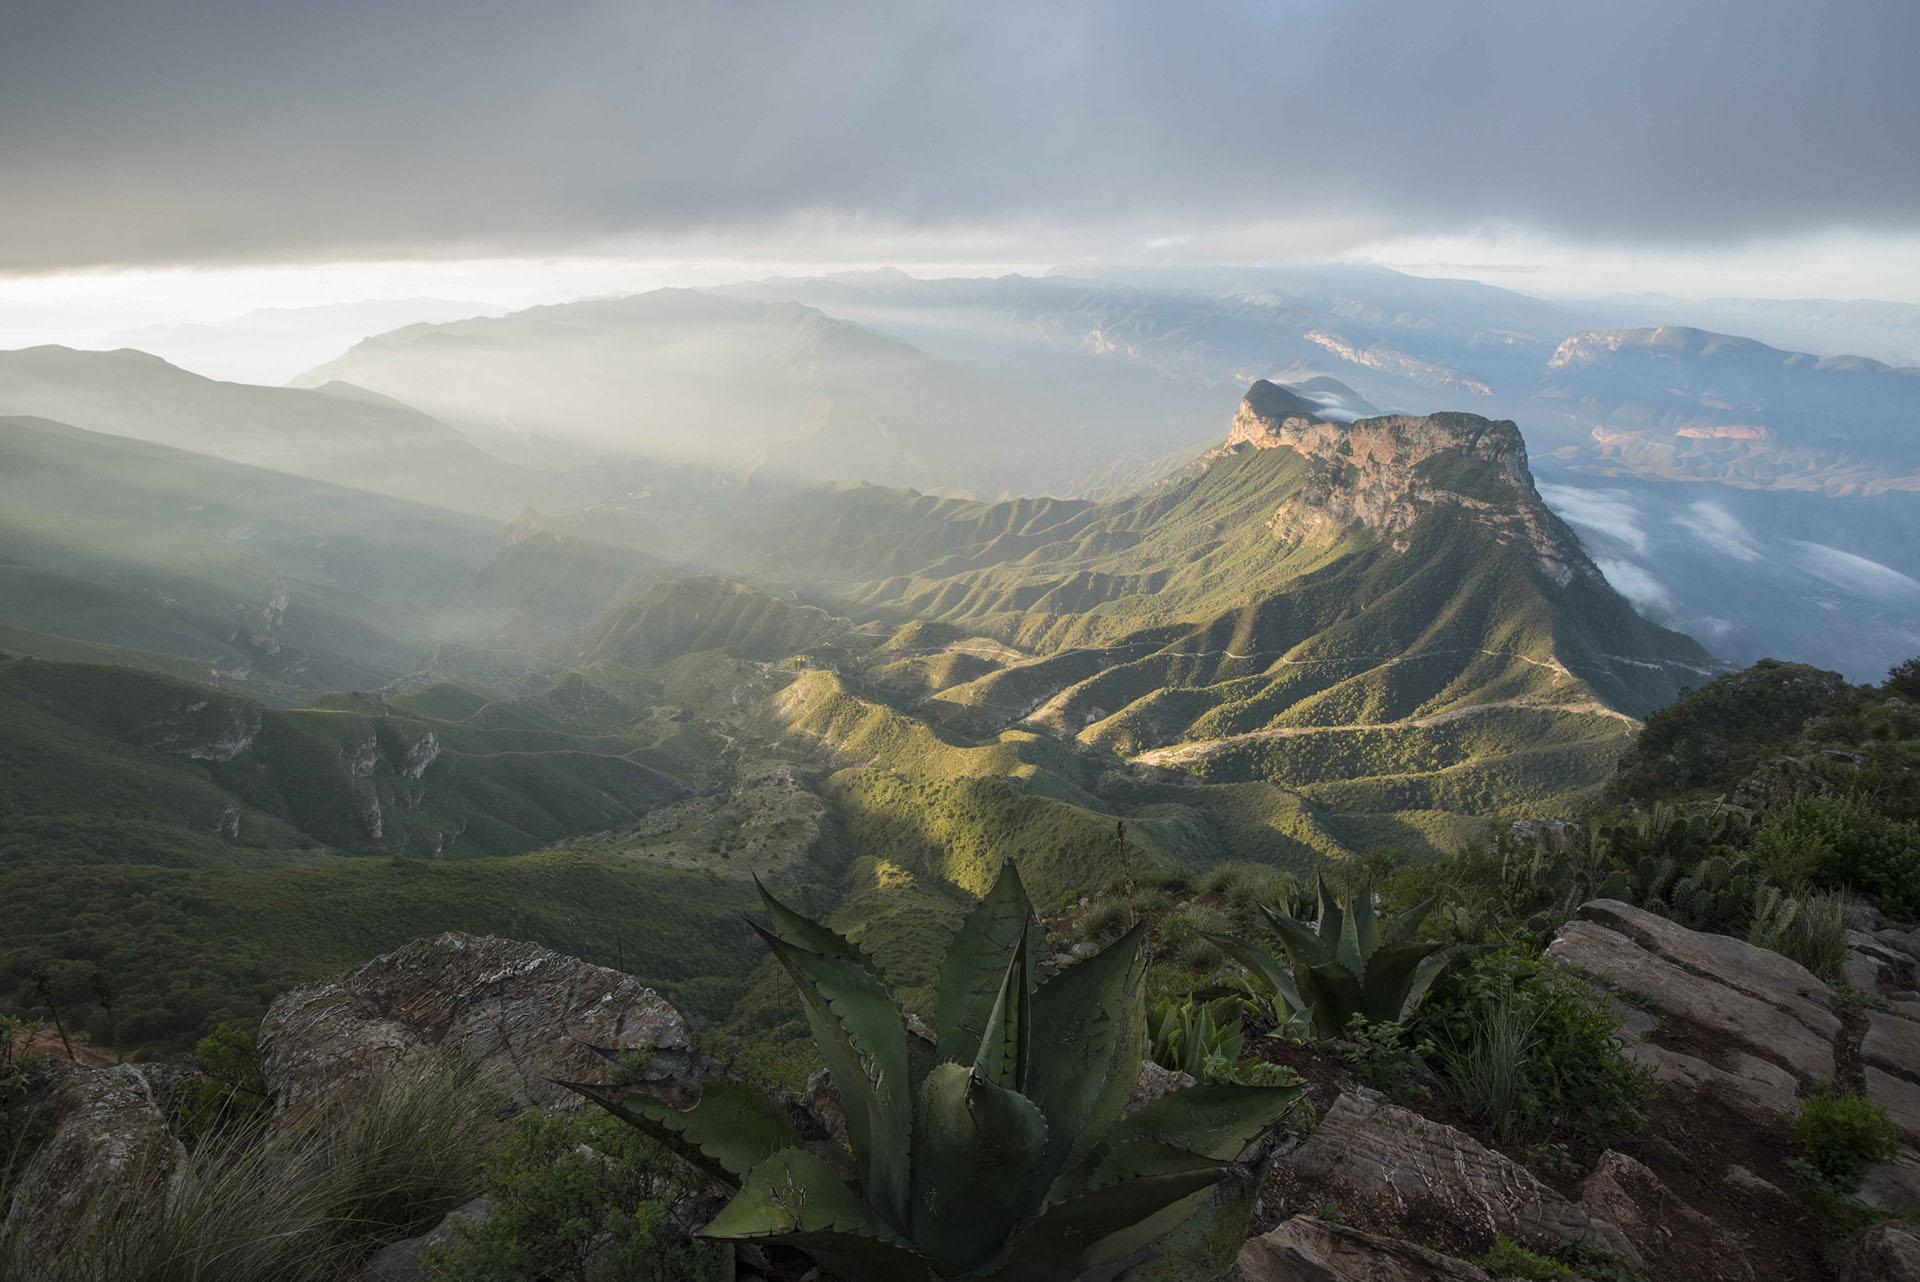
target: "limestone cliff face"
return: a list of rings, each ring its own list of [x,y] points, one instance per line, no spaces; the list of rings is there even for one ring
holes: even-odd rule
[[[1439,504],[1464,509],[1506,539],[1519,540],[1531,547],[1543,571],[1563,586],[1576,576],[1601,577],[1570,530],[1549,511],[1535,490],[1522,434],[1513,422],[1464,413],[1440,413],[1423,416],[1388,415],[1345,423],[1317,420],[1312,403],[1265,380],[1254,383],[1235,414],[1225,450],[1290,448],[1311,461],[1311,476],[1268,522],[1276,537],[1289,542],[1332,538],[1358,523],[1404,548],[1403,535],[1424,512]]]

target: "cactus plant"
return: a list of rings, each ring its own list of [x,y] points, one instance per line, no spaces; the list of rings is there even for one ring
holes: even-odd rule
[[[1059,1282],[1138,1257],[1199,1207],[1248,1142],[1280,1117],[1300,1094],[1296,1087],[1197,1086],[1174,1092],[1119,1118],[1140,1070],[1143,1036],[1141,926],[1102,952],[1054,975],[1044,972],[1045,934],[1010,863],[951,940],[939,977],[935,1053],[920,1057],[874,962],[850,941],[762,893],[771,927],[757,930],[800,990],[810,1028],[845,1108],[849,1152],[806,1144],[785,1109],[738,1082],[710,1076],[692,1109],[677,1109],[651,1093],[572,1086],[738,1191],[702,1232],[708,1238],[795,1246],[841,1277],[871,1282],[988,1278],[998,1282]]]
[[[1323,879],[1319,885],[1318,921],[1312,926],[1272,906],[1261,910],[1279,938],[1289,966],[1257,943],[1221,936],[1215,941],[1292,1009],[1311,1011],[1316,1034],[1322,1041],[1338,1038],[1356,1014],[1376,1024],[1401,1022],[1412,1013],[1428,990],[1448,969],[1475,953],[1473,946],[1420,941],[1412,937],[1435,903],[1428,899],[1383,926],[1375,909],[1370,885],[1363,883],[1343,901],[1337,901]]]

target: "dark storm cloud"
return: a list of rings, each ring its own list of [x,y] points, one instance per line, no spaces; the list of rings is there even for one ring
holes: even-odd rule
[[[14,0],[0,29],[0,270],[36,270],[80,265],[564,249],[627,234],[766,234],[815,215],[905,229],[1214,231],[1270,221],[1353,219],[1374,231],[1437,231],[1495,222],[1604,239],[1699,243],[1834,225],[1912,230],[1920,204],[1920,6],[1904,0],[1581,3],[1019,4],[701,4],[454,0],[193,0]]]

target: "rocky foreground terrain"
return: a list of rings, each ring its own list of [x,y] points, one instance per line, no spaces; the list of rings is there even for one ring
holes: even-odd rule
[[[1860,1196],[1869,1207],[1900,1214],[1920,1203],[1920,930],[1891,928],[1864,909],[1846,967],[1851,987],[1831,988],[1785,957],[1728,937],[1696,932],[1618,901],[1594,900],[1559,931],[1548,956],[1603,991],[1624,1015],[1626,1052],[1658,1078],[1644,1130],[1599,1153],[1505,1150],[1435,1105],[1416,1112],[1362,1086],[1302,1043],[1290,1052],[1310,1085],[1313,1118],[1244,1152],[1244,1179],[1264,1182],[1249,1235],[1230,1269],[1249,1282],[1476,1282],[1493,1276],[1479,1262],[1501,1237],[1521,1244],[1588,1243],[1599,1259],[1655,1282],[1746,1282],[1777,1278],[1920,1279],[1920,1235],[1910,1219],[1882,1223],[1835,1246],[1793,1189],[1791,1119],[1805,1095],[1835,1085],[1884,1105],[1903,1142],[1898,1158],[1869,1167]],[[279,997],[258,1032],[265,1089],[281,1121],[349,1103],[380,1075],[452,1057],[501,1090],[504,1111],[582,1109],[556,1081],[604,1078],[598,1047],[629,1055],[643,1087],[675,1099],[717,1064],[693,1048],[687,1023],[672,1006],[625,975],[522,942],[451,934],[419,940],[339,977]],[[38,1140],[20,1178],[5,1231],[22,1237],[28,1258],[56,1258],[128,1181],[167,1179],[185,1158],[172,1121],[193,1070],[162,1062],[103,1066],[43,1056],[31,1061],[29,1095]],[[457,1241],[496,1209],[485,1196],[457,1208],[426,1235],[387,1244],[360,1267],[365,1282],[418,1278],[428,1248]],[[833,1135],[836,1107],[822,1078],[787,1106]],[[1147,1064],[1135,1103],[1190,1079]],[[696,1192],[675,1213],[691,1229],[715,1203]],[[739,1267],[783,1276],[784,1262],[751,1251]]]

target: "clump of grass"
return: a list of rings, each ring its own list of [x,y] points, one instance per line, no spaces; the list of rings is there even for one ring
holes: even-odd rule
[[[1252,878],[1246,869],[1234,864],[1221,864],[1207,874],[1199,885],[1203,893],[1232,899],[1252,882]]]
[[[1218,909],[1202,904],[1196,904],[1163,920],[1160,926],[1160,937],[1181,964],[1194,971],[1209,972],[1223,964],[1226,958],[1220,947],[1204,936],[1231,933],[1232,925],[1230,919]]]
[[[1143,880],[1146,885],[1167,895],[1177,897],[1189,897],[1195,892],[1196,884],[1191,872],[1176,868],[1156,871],[1147,875]]]
[[[1840,974],[1849,952],[1847,936],[1851,926],[1852,902],[1842,893],[1815,893],[1802,896],[1787,895],[1770,886],[1762,894],[1748,936],[1748,942],[1773,950],[1801,964],[1822,980],[1832,980]]]
[[[379,1243],[420,1233],[474,1194],[494,1130],[486,1120],[486,1094],[462,1074],[439,1068],[381,1082],[351,1107],[276,1123],[262,1116],[211,1130],[180,1162],[169,1143],[144,1156],[140,1171],[115,1192],[99,1191],[58,1258],[28,1258],[17,1233],[0,1242],[0,1276],[48,1282],[328,1282],[350,1273]]]
[[[1538,1005],[1511,990],[1500,993],[1475,1024],[1463,1027],[1458,1021],[1437,1024],[1433,1044],[1447,1092],[1472,1116],[1485,1119],[1503,1141],[1512,1139],[1520,1127],[1525,1113],[1528,1059],[1535,1044],[1535,1029],[1542,1015]]]
[[[1080,922],[1081,929],[1087,939],[1096,943],[1116,940],[1128,930],[1132,922],[1132,912],[1124,898],[1103,898],[1094,902],[1086,911]]]

